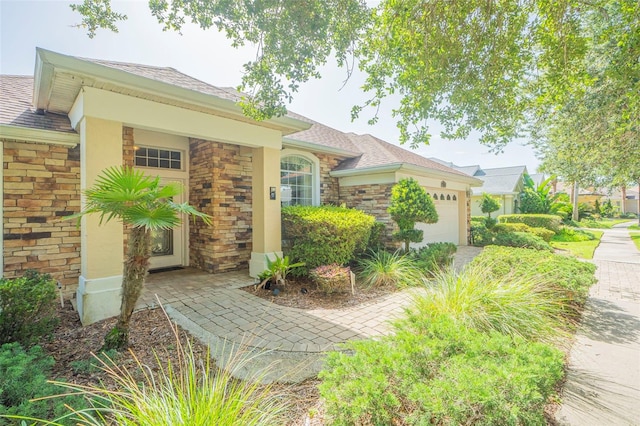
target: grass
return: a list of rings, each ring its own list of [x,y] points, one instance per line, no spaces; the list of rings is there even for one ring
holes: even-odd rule
[[[425,316],[432,319],[443,315],[452,318],[456,322],[483,332],[495,331],[509,336],[542,341],[554,341],[557,336],[563,334],[566,324],[564,309],[567,303],[566,293],[558,287],[549,285],[536,273],[528,273],[521,271],[514,273],[508,273],[498,277],[491,272],[491,268],[483,265],[468,265],[462,272],[444,271],[436,273],[425,294],[419,294],[414,297],[412,308],[408,313],[409,322],[417,322],[415,316]]]
[[[638,249],[639,251],[640,249],[640,232],[630,232],[630,236],[632,240]]]
[[[578,236],[572,239],[570,231],[564,231],[553,237],[550,243],[553,248],[561,250],[567,251],[577,257],[588,259],[592,259],[595,251],[599,244],[603,233],[602,231],[587,231],[573,232]],[[582,236],[589,233],[594,238],[586,240]]]

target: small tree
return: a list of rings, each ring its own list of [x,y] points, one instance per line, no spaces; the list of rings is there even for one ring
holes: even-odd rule
[[[151,256],[151,230],[170,229],[180,224],[180,213],[202,218],[208,225],[211,218],[207,215],[199,212],[186,203],[178,204],[171,200],[182,192],[182,187],[177,183],[170,183],[161,187],[159,178],[144,175],[141,171],[132,168],[115,166],[104,170],[97,179],[93,187],[85,191],[86,205],[84,210],[69,218],[78,218],[78,224],[82,216],[95,213],[99,214],[101,223],[116,219],[132,227],[129,237],[123,270],[121,307],[116,326],[106,335],[103,349],[122,349],[128,345],[130,321],[135,306],[144,286],[144,280],[149,268],[149,260]]]
[[[491,218],[491,213],[500,209],[501,207],[499,200],[498,200],[487,193],[483,193],[481,199],[478,203],[480,207],[482,212],[488,214],[488,217]]]
[[[438,220],[438,215],[433,201],[423,188],[415,179],[411,178],[401,179],[392,189],[391,200],[388,210],[393,220],[397,223],[400,230],[393,235],[395,240],[404,242],[405,246],[405,251],[409,252],[409,246],[411,242],[418,243],[423,240],[423,231],[414,228],[416,222],[429,223],[436,223]]]

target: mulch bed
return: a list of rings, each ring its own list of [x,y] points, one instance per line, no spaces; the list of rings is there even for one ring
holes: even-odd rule
[[[295,278],[286,280],[286,285],[281,285],[273,286],[268,289],[256,288],[258,286],[250,286],[242,288],[242,290],[279,305],[307,310],[324,309],[344,309],[380,299],[398,290],[392,287],[368,288],[356,285],[354,294],[350,288],[344,291],[327,294],[319,289],[312,280]]]

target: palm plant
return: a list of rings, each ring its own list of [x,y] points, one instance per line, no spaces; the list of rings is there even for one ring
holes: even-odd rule
[[[121,307],[116,326],[106,335],[103,349],[122,349],[128,345],[130,320],[137,301],[143,289],[145,277],[148,271],[151,254],[151,231],[169,229],[181,224],[181,214],[202,218],[205,223],[210,224],[210,216],[202,213],[186,203],[174,203],[171,199],[182,192],[181,184],[173,182],[161,186],[159,177],[151,177],[138,170],[123,166],[115,166],[104,170],[97,179],[93,187],[85,191],[86,207],[79,213],[69,217],[77,219],[79,225],[81,217],[90,214],[99,214],[100,224],[114,220],[118,220],[131,227],[123,270]]]

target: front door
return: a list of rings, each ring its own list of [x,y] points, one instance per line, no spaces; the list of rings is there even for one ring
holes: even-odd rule
[[[181,266],[186,265],[185,252],[186,236],[185,219],[183,216],[181,225],[171,229],[152,231],[151,240],[151,246],[152,256],[150,260],[150,269],[154,269]],[[178,182],[185,188],[186,183],[183,179],[171,178],[161,178],[161,183]],[[173,202],[182,203],[186,200],[183,193],[174,198]]]

